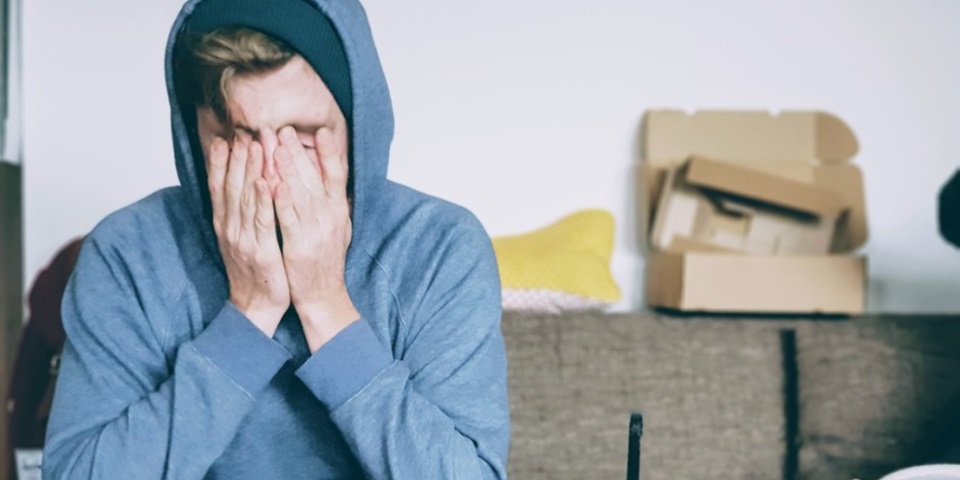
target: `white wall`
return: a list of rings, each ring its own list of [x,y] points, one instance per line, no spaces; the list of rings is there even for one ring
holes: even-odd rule
[[[824,109],[841,116],[857,131],[862,147],[856,160],[865,172],[871,239],[865,250],[871,261],[871,309],[888,312],[960,312],[960,254],[939,240],[935,219],[937,190],[960,162],[960,3],[943,0],[892,0],[772,2],[758,0],[698,1],[538,1],[496,0],[477,2],[370,0],[366,2],[394,98],[397,122],[390,177],[470,207],[495,236],[534,229],[582,207],[610,209],[619,224],[613,270],[625,294],[620,310],[641,305],[642,261],[635,247],[632,174],[639,121],[646,108],[688,108]],[[175,180],[162,73],[162,47],[180,1],[132,2],[125,0],[30,0],[24,4],[25,164],[27,272],[29,280],[65,240],[89,229],[105,214]]]

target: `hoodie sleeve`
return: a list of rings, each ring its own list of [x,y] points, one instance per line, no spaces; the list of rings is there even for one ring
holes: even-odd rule
[[[509,439],[509,410],[506,380],[506,356],[500,327],[501,313],[499,275],[489,238],[474,218],[465,232],[443,249],[433,274],[424,279],[425,289],[417,291],[416,308],[406,311],[409,334],[404,358],[394,361],[389,349],[379,341],[365,319],[353,324],[317,351],[296,373],[331,411],[331,415],[371,479],[423,478],[504,479]]]
[[[168,356],[164,350],[162,329],[154,325],[170,325],[167,307],[144,290],[144,279],[134,283],[130,264],[123,261],[118,249],[92,236],[84,246],[76,270],[68,286],[63,303],[63,320],[67,336],[48,430],[43,462],[43,478],[69,479],[201,479],[234,437],[239,425],[259,394],[289,357],[287,351],[259,331],[228,302],[205,329]],[[160,280],[147,277],[159,289]]]

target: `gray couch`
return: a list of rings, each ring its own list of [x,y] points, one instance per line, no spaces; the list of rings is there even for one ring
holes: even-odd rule
[[[553,316],[506,314],[502,323],[507,348],[513,429],[508,471],[513,479],[623,479],[626,473],[628,420],[632,410],[644,413],[641,477],[645,480],[672,479],[873,479],[903,466],[936,460],[959,460],[947,451],[960,435],[960,318],[926,317],[831,319],[705,318],[666,316],[649,313],[612,315],[589,313]]]

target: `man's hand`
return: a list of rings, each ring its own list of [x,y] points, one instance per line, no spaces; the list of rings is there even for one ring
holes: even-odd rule
[[[280,320],[290,304],[290,293],[276,232],[273,201],[267,182],[263,178],[264,153],[262,146],[246,137],[236,139],[231,147],[226,141],[219,137],[214,140],[207,156],[208,185],[211,196],[214,226],[230,285],[230,301],[268,336],[272,337]]]
[[[351,238],[350,208],[346,193],[348,167],[345,148],[337,142],[330,128],[319,128],[314,137],[316,151],[305,149],[293,127],[283,127],[279,133],[279,144],[275,154],[277,169],[282,180],[277,188],[275,201],[277,214],[283,239],[283,258],[293,304],[301,319],[310,350],[314,352],[360,316],[349,296],[344,277],[346,252]]]

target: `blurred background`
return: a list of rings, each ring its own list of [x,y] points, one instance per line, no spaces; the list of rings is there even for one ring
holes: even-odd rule
[[[476,213],[492,235],[507,235],[544,225],[578,208],[595,207],[612,211],[618,226],[612,270],[625,295],[616,309],[631,310],[642,307],[643,263],[635,233],[634,178],[637,133],[644,110],[655,108],[705,109],[826,110],[843,118],[859,137],[862,149],[854,160],[865,173],[870,239],[864,250],[870,261],[869,310],[876,312],[960,312],[960,257],[938,237],[935,220],[937,191],[960,162],[960,54],[960,3],[945,0],[764,2],[759,0],[642,2],[494,1],[470,4],[425,0],[412,3],[369,0],[365,3],[393,95],[397,127],[389,175],[395,180],[464,205]],[[163,73],[163,48],[181,0],[151,2],[34,0],[21,4],[21,89],[13,95],[14,122],[8,122],[6,158],[23,165],[25,264],[22,277],[28,282],[66,240],[90,230],[105,214],[175,182]]]
[[[644,262],[638,239],[635,174],[641,118],[650,109],[823,110],[841,117],[856,132],[861,148],[853,161],[863,170],[870,239],[860,253],[869,257],[868,312],[879,314],[960,314],[960,256],[939,237],[936,220],[938,191],[960,164],[960,2],[945,0],[813,0],[802,2],[743,0],[602,1],[493,0],[481,2],[365,0],[394,102],[396,129],[389,174],[391,179],[469,207],[494,236],[527,232],[585,207],[612,212],[617,227],[611,269],[624,297],[612,310],[632,313],[643,308]],[[64,243],[91,230],[107,214],[176,181],[162,62],[167,36],[183,0],[130,1],[2,0],[0,95],[0,258],[3,361],[9,363],[23,313],[24,292]]]

